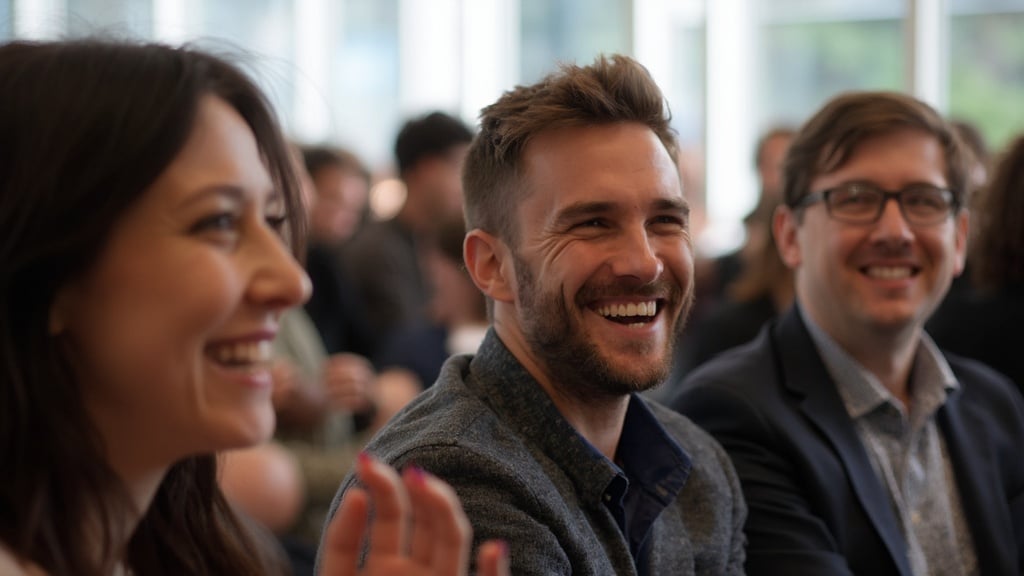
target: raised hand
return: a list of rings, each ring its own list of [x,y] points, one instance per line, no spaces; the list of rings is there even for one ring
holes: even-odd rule
[[[357,466],[357,475],[368,489],[352,488],[347,492],[335,517],[328,528],[321,576],[387,576],[398,575],[421,576],[459,576],[468,574],[468,563],[472,540],[472,529],[453,490],[442,481],[414,467],[407,468],[400,478],[393,469],[361,453]],[[477,559],[478,574],[482,576],[507,576],[509,572],[506,544],[490,540],[479,548]],[[358,571],[359,557],[368,522],[368,515],[371,498],[375,507],[375,517],[370,530],[370,546],[363,569]]]

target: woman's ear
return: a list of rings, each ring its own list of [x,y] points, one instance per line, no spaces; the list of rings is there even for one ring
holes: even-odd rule
[[[511,254],[502,240],[480,229],[474,229],[467,233],[463,246],[464,258],[467,269],[475,285],[486,295],[496,301],[513,302],[515,293],[514,276]]]

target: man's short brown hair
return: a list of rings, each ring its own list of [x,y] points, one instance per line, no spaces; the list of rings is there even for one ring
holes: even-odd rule
[[[957,208],[965,205],[968,188],[968,169],[967,158],[959,139],[949,123],[930,106],[908,95],[892,92],[852,92],[839,95],[830,101],[803,126],[791,143],[784,165],[784,202],[795,207],[802,198],[813,191],[809,189],[811,181],[817,176],[837,170],[847,162],[857,147],[866,139],[905,129],[918,130],[935,137],[942,147],[946,165],[947,186],[954,193],[954,203]]]
[[[514,215],[516,206],[527,193],[523,177],[523,152],[530,140],[542,132],[561,128],[635,122],[648,126],[657,136],[673,159],[677,157],[677,145],[674,131],[670,127],[671,116],[662,93],[645,68],[629,57],[615,55],[610,57],[601,56],[590,66],[565,65],[536,84],[518,87],[505,93],[498,101],[481,111],[481,128],[469,150],[463,175],[467,229],[480,228],[510,243],[516,243],[518,232]]]

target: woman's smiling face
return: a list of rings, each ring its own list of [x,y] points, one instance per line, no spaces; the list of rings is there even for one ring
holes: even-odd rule
[[[134,466],[167,465],[189,455],[256,443],[270,436],[274,424],[269,367],[270,348],[281,312],[304,301],[310,293],[309,281],[278,233],[286,205],[265,167],[251,129],[232,106],[211,94],[200,101],[192,132],[177,156],[146,192],[120,218],[92,270],[62,289],[51,312],[51,332],[62,334],[76,368],[90,416],[101,433],[111,461]]]

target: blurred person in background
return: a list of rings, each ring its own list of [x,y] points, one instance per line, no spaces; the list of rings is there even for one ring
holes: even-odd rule
[[[699,366],[724,351],[750,341],[757,335],[763,325],[788,309],[794,298],[793,274],[781,259],[771,228],[774,208],[766,205],[747,216],[747,220],[758,219],[760,224],[749,224],[750,228],[766,228],[766,234],[750,238],[740,254],[743,262],[738,276],[726,289],[724,296],[700,317],[693,320],[677,351],[677,361],[663,397],[669,396],[674,392],[673,385]]]
[[[319,146],[306,148],[302,151],[305,167],[312,184],[312,192],[308,206],[309,226],[309,240],[306,253],[305,266],[313,285],[313,293],[304,307],[318,331],[328,354],[352,353],[371,358],[376,354],[379,344],[377,330],[364,302],[356,278],[342,265],[341,254],[342,248],[362,226],[365,218],[370,179],[369,172],[355,154],[343,149]]]
[[[958,137],[968,158],[969,168],[966,206],[973,213],[983,200],[992,160],[988,146],[982,134],[975,125],[965,120],[950,120],[950,124]],[[943,308],[950,307],[955,309],[974,297],[975,291],[972,280],[972,255],[973,250],[969,250],[963,273],[956,277],[936,315],[944,315]],[[975,239],[982,229],[972,223],[968,245],[974,245]]]
[[[396,138],[395,151],[399,175],[406,187],[406,199],[398,214],[390,220],[370,222],[359,231],[345,247],[345,261],[367,310],[367,315],[381,338],[385,342],[400,330],[426,320],[430,297],[430,292],[423,266],[422,246],[440,223],[450,216],[461,213],[462,201],[461,169],[473,133],[462,121],[441,112],[435,112],[407,121]]]
[[[773,210],[779,205],[782,195],[782,165],[789,145],[796,132],[791,127],[778,126],[767,131],[760,137],[755,148],[754,161],[759,187],[759,195],[754,208],[743,220],[745,234],[744,243],[739,249],[716,258],[698,263],[696,317],[727,296],[728,287],[742,273],[743,267],[750,259],[750,252],[758,252],[770,236],[770,221]]]
[[[474,284],[465,267],[462,255],[465,226],[462,216],[458,216],[443,223],[432,237],[426,254],[426,268],[432,289],[430,308],[430,322],[408,329],[397,335],[375,360],[375,364],[383,371],[400,369],[415,380],[416,389],[424,389],[434,384],[444,363],[451,355],[475,353],[489,326],[485,296]]]

